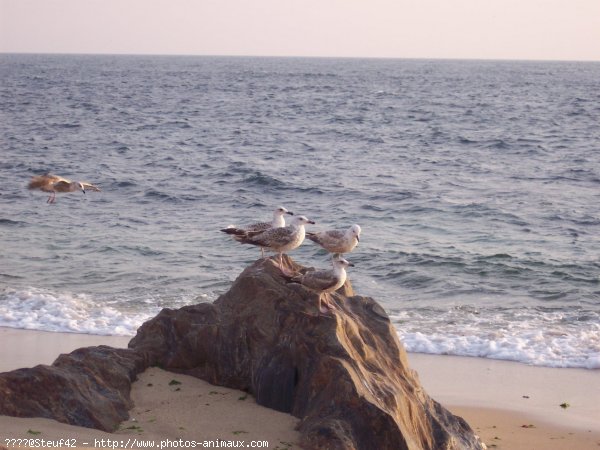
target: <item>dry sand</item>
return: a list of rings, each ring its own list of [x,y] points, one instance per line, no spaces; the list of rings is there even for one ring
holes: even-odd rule
[[[600,450],[600,370],[574,369],[557,369],[530,366],[513,362],[463,357],[416,354],[410,353],[409,358],[410,367],[418,371],[421,382],[427,393],[455,414],[463,417],[490,448],[512,450],[584,450],[591,449]],[[569,403],[567,408],[560,407],[564,403]]]
[[[295,429],[298,419],[288,414],[281,413],[257,404],[252,396],[240,391],[212,385],[196,378],[169,372],[156,368],[150,368],[139,376],[133,387],[131,395],[135,405],[130,412],[130,420],[122,423],[119,430],[114,433],[106,433],[96,430],[62,424],[53,420],[36,418],[28,419],[0,416],[0,444],[9,448],[13,447],[8,439],[42,439],[54,441],[61,439],[74,439],[78,447],[99,447],[109,443],[118,447],[131,448],[135,440],[154,443],[157,448],[168,439],[192,446],[192,442],[243,441],[249,445],[254,441],[257,448],[284,449],[298,449],[299,434]],[[109,345],[116,347],[126,347],[130,338],[56,333],[0,328],[0,371],[7,371],[22,367],[31,367],[39,363],[50,364],[61,353],[67,353],[82,346]],[[269,446],[259,444],[267,441]]]
[[[133,386],[132,395],[135,405],[130,412],[130,419],[122,423],[118,431],[110,433],[62,424],[49,419],[16,419],[0,415],[0,437],[2,444],[10,448],[5,438],[59,440],[73,439],[78,447],[98,447],[106,445],[122,448],[137,448],[144,447],[141,442],[151,442],[157,447],[169,445],[166,440],[182,442],[184,447],[204,448],[198,443],[224,441],[252,443],[268,442],[259,448],[298,449],[299,433],[294,430],[298,422],[298,418],[257,405],[252,396],[241,391],[215,386],[193,377],[169,372],[156,368],[150,368],[142,374]]]
[[[467,407],[452,407],[448,408],[455,414],[464,418],[487,445],[489,449],[518,450],[600,450],[600,432],[597,427],[585,429],[560,426],[516,411],[494,409]]]
[[[409,354],[410,367],[418,371],[421,382],[428,394],[468,422],[490,448],[512,450],[600,450],[600,370],[540,368],[510,362],[458,357]],[[128,439],[151,440],[157,446],[166,439],[197,440],[268,441],[271,449],[298,448],[299,435],[294,429],[299,419],[257,405],[251,397],[242,392],[211,385],[197,379],[152,368],[143,373],[134,384],[132,395],[135,403],[130,420],[122,424],[120,430],[112,434],[58,423],[47,419],[21,419],[0,416],[0,444],[9,447],[3,439],[12,438],[77,439],[77,446],[99,447],[99,440],[107,438],[125,448]],[[106,344],[124,348],[130,338],[39,332],[0,328],[0,371],[51,363],[58,355],[83,346]],[[559,406],[565,402],[570,406],[565,409]],[[171,383],[172,379],[182,384]]]
[[[77,348],[100,345],[107,345],[120,348],[126,348],[131,337],[117,336],[104,336],[70,333],[60,333],[26,330],[0,327],[0,373],[24,367],[32,367],[38,364],[51,364],[62,353],[69,353]]]

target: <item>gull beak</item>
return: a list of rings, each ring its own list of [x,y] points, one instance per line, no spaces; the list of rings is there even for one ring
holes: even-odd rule
[[[311,220],[309,220],[308,223],[311,224],[315,224],[315,222]]]
[[[287,211],[285,214],[293,215],[295,214],[291,211]]]
[[[358,235],[356,236],[357,242],[360,242],[360,237]]]
[[[354,263],[349,262],[348,265],[352,267],[356,266],[355,265]]]
[[[82,191],[85,195],[86,193],[85,189],[82,189]]]

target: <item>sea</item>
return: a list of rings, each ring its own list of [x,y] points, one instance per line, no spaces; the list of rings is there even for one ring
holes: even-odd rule
[[[357,294],[373,297],[385,308],[407,351],[516,361],[527,365],[600,369],[600,63],[580,62],[170,56],[0,54],[0,327],[132,337],[140,325],[163,309],[216,300],[261,253],[256,247],[239,245],[219,229],[269,219],[278,205],[316,221],[312,231],[362,226],[361,243],[345,257],[356,265],[348,273]],[[100,185],[102,192],[58,194],[56,204],[47,204],[47,194],[26,189],[31,176],[48,173]],[[301,265],[329,268],[331,256],[308,240],[288,254]]]

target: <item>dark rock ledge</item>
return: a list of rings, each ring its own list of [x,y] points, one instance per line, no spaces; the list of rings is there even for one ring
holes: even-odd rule
[[[452,414],[428,396],[421,386],[416,373],[409,368],[405,352],[384,310],[371,298],[354,295],[348,282],[334,296],[335,310],[327,315],[317,313],[317,296],[296,284],[286,284],[273,260],[262,259],[245,269],[229,290],[212,304],[199,304],[174,310],[166,309],[141,326],[127,349],[116,349],[105,346],[82,348],[61,356],[50,366],[42,365],[0,374],[0,414],[21,417],[44,417],[75,425],[113,431],[127,416],[132,404],[129,393],[137,374],[154,365],[173,371],[198,377],[211,383],[250,392],[261,405],[289,413],[301,419],[299,427],[303,447],[309,449],[481,449],[485,447],[463,419]],[[307,270],[286,257],[285,263],[289,269]]]

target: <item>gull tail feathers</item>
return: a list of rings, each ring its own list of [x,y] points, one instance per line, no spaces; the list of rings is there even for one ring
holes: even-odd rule
[[[282,277],[284,278],[287,283],[297,283],[301,284],[302,276],[302,274],[294,274],[290,275],[281,273]]]
[[[242,229],[234,227],[228,227],[226,228],[219,230],[227,234],[238,236],[246,235],[246,231]]]
[[[314,242],[318,244],[321,244],[321,241],[318,236],[314,233],[310,232],[306,232],[306,238],[307,238]]]

